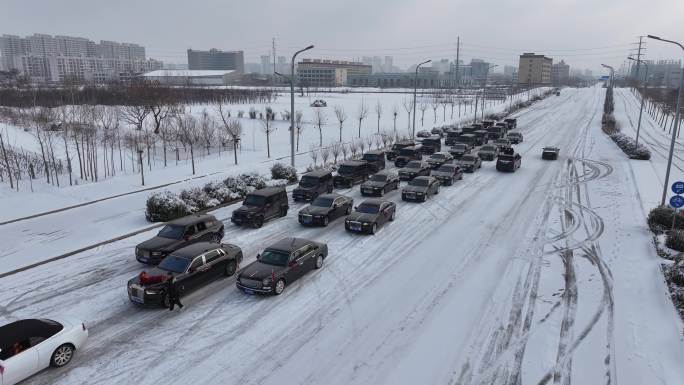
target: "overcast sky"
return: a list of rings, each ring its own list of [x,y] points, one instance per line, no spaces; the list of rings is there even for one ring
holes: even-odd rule
[[[258,62],[259,56],[270,52],[271,38],[276,38],[278,55],[289,56],[297,48],[315,43],[316,48],[308,53],[308,57],[351,59],[375,55],[393,55],[397,65],[404,67],[425,59],[455,58],[456,52],[456,36],[461,36],[463,59],[480,58],[500,65],[517,64],[517,55],[530,51],[553,57],[554,62],[564,59],[572,67],[589,68],[598,74],[601,62],[619,67],[639,35],[652,34],[684,42],[684,0],[367,0],[232,0],[3,0],[0,4],[0,34],[29,35],[35,33],[57,34],[85,37],[94,40],[111,40],[137,43],[146,47],[148,56],[172,63],[187,63],[186,48],[207,49],[244,50],[247,62]],[[647,59],[684,58],[682,51],[664,43],[647,41]]]

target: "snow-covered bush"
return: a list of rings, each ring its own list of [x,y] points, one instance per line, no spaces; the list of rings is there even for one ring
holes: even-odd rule
[[[306,168],[305,172],[309,172],[323,170],[334,172],[337,170],[338,166],[337,164],[329,164],[325,165],[318,165],[316,166],[310,165]]]
[[[611,139],[632,159],[646,160],[650,159],[651,155],[650,150],[641,144],[637,148],[635,140],[630,137],[619,132],[616,132],[610,135]]]
[[[179,196],[193,213],[217,206],[219,204],[218,200],[212,198],[202,189],[198,187],[196,187],[181,191]]]
[[[271,168],[271,175],[272,179],[283,179],[290,183],[297,182],[298,178],[296,169],[294,167],[280,163],[275,163]]]
[[[684,267],[683,260],[679,260],[672,265],[665,267],[665,278],[669,287],[672,300],[681,317],[684,318]]]
[[[684,230],[680,230],[672,230],[667,233],[665,245],[669,248],[680,252],[684,252]]]
[[[208,195],[213,199],[217,200],[221,204],[228,203],[236,200],[242,198],[240,194],[230,189],[225,183],[221,182],[214,181],[206,184],[203,188],[204,192]]]
[[[261,189],[266,187],[266,181],[264,177],[256,173],[245,173],[238,176],[247,186],[251,186],[255,189]]]
[[[285,179],[273,179],[266,181],[266,185],[269,187],[285,187],[289,184],[288,183]]]
[[[151,222],[160,222],[172,220],[192,213],[187,204],[177,195],[168,191],[161,192],[156,192],[149,197],[146,203],[146,219]]]
[[[647,218],[648,227],[656,234],[661,234],[671,229],[684,230],[684,218],[682,215],[678,214],[671,208],[667,206],[660,206],[651,210]]]

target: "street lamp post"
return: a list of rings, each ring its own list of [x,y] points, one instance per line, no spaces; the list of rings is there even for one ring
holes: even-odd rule
[[[645,99],[646,86],[648,81],[648,64],[642,60],[636,59],[631,56],[627,59],[635,61],[639,64],[643,64],[645,67],[645,79],[642,83],[642,94],[640,110],[636,135],[635,149],[636,147],[637,149],[639,140],[640,128],[642,119],[642,115],[644,107]],[[638,71],[638,65],[637,67],[637,73]]]
[[[490,67],[489,65],[485,74],[483,90],[482,107],[482,120],[484,120],[485,104],[486,97],[487,83],[489,70],[498,66],[499,65],[491,65]]]
[[[415,131],[416,115],[416,111],[417,105],[416,107],[417,91],[417,79],[418,71],[420,67],[421,66],[430,62],[431,62],[431,60],[427,60],[425,61],[420,63],[416,66],[414,80],[413,106],[413,117],[412,134],[412,138],[415,138]]]
[[[294,80],[295,76],[294,72],[295,68],[295,59],[298,54],[311,49],[315,46],[311,45],[303,49],[295,52],[292,57],[291,66],[291,72],[289,77],[274,71],[275,74],[280,76],[290,81],[291,100],[290,123],[291,123],[290,130],[291,158],[291,166],[295,168],[295,121],[294,98]]]
[[[675,120],[674,125],[675,127],[672,131],[672,135],[665,178],[661,202],[661,205],[665,205],[668,187],[674,149],[676,139],[681,117],[681,113],[680,108],[681,108],[682,90],[684,87],[684,69],[683,67],[681,76],[675,112]],[[665,39],[652,35],[648,35],[649,38],[677,45],[684,51],[684,46],[677,42]]]

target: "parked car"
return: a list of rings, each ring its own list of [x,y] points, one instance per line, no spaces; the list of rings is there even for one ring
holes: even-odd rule
[[[476,146],[480,146],[485,144],[488,142],[489,138],[488,134],[489,134],[487,130],[477,130],[472,133],[475,137],[475,144]]]
[[[544,147],[542,153],[542,159],[549,160],[557,160],[558,158],[560,149],[557,147]]]
[[[257,228],[261,227],[265,222],[272,219],[286,216],[289,208],[288,198],[284,187],[268,187],[250,192],[245,198],[241,207],[232,212],[231,222],[238,226],[247,225]]]
[[[129,280],[127,286],[129,300],[133,303],[146,306],[169,306],[169,298],[166,287],[168,279],[173,279],[172,283],[176,288],[181,297],[199,288],[207,285],[222,276],[227,277],[234,275],[243,258],[242,251],[238,246],[229,244],[220,244],[204,242],[194,244],[175,251],[164,259],[158,266],[148,272],[144,271]]]
[[[500,139],[501,138],[505,137],[507,130],[508,129],[502,126],[497,123],[497,124],[488,128],[487,127],[488,138],[492,140]]]
[[[491,120],[483,120],[482,123],[483,128],[485,128],[485,129],[494,125],[495,123],[495,121]]]
[[[431,167],[431,168],[435,169],[448,162],[452,160],[453,156],[448,152],[438,152],[428,157],[427,162]]]
[[[521,167],[521,154],[517,153],[511,148],[510,150],[500,154],[497,159],[496,168],[497,171],[505,171],[514,172]]]
[[[503,138],[499,139],[496,139],[493,143],[493,145],[497,146],[499,150],[499,151],[503,151],[504,149],[509,148],[511,147],[511,143],[508,139],[504,139]]]
[[[458,164],[452,163],[448,163],[442,165],[435,170],[431,170],[431,176],[435,177],[443,185],[448,186],[452,185],[457,180],[461,180],[463,177],[463,172],[461,168]]]
[[[469,129],[468,132],[471,133],[474,131],[484,129],[484,125],[481,123],[474,123],[469,126],[468,125]],[[466,131],[464,127],[464,132]]]
[[[301,238],[285,238],[268,247],[258,255],[256,261],[241,269],[236,280],[236,287],[248,294],[273,294],[278,295],[282,294],[286,286],[292,284],[311,270],[323,268],[324,261],[328,255],[328,248],[327,244]]]
[[[458,137],[462,134],[463,134],[462,130],[458,129],[451,129],[445,132],[445,145],[450,146],[457,142],[458,142]]]
[[[421,130],[416,133],[416,137],[421,138],[426,138],[431,136],[432,135],[430,131],[425,130]]]
[[[202,215],[191,215],[168,222],[154,237],[137,245],[135,249],[136,260],[142,263],[156,265],[166,256],[176,250],[194,243],[211,241],[217,243],[221,241],[224,235],[224,224],[212,215],[206,214]]]
[[[323,100],[319,99],[314,101],[309,105],[312,107],[327,107],[327,102]]]
[[[508,129],[511,130],[517,128],[517,119],[515,118],[508,118],[503,120],[508,124]]]
[[[432,136],[428,138],[423,138],[421,142],[423,154],[430,155],[434,153],[441,151],[441,137],[437,136]]]
[[[468,144],[464,143],[456,143],[450,147],[449,153],[455,158],[453,159],[459,159],[464,155],[470,153],[472,148],[473,147]]]
[[[461,143],[465,143],[473,147],[477,145],[478,141],[475,135],[470,133],[466,134],[462,134],[460,135],[456,138],[456,142]]]
[[[415,146],[415,142],[411,140],[403,140],[405,141],[400,141],[394,144],[391,149],[385,152],[385,153],[387,160],[393,160],[399,155],[399,151],[404,148],[409,147]]]
[[[472,173],[477,169],[481,168],[482,162],[479,156],[474,155],[470,154],[466,154],[459,159],[457,163],[465,172]]]
[[[344,161],[339,167],[333,181],[335,188],[351,188],[353,185],[361,183],[367,180],[370,173],[370,167],[367,161],[362,160],[358,161]]]
[[[373,198],[365,201],[355,208],[355,211],[346,218],[345,223],[345,230],[353,232],[361,232],[375,234],[379,227],[390,221],[394,220],[396,213],[396,203],[378,198]]]
[[[445,132],[443,128],[439,127],[435,127],[431,129],[430,133],[433,135],[439,135],[437,136],[443,137]]]
[[[478,152],[478,157],[484,161],[491,161],[495,160],[499,153],[499,149],[494,145],[483,145]]]
[[[61,317],[49,319],[22,319],[0,326],[0,385],[13,385],[49,367],[63,367],[71,361],[76,351],[83,347],[88,337],[88,330],[83,322],[74,318]],[[50,383],[50,381],[40,383]],[[16,350],[20,350],[17,354]]]
[[[424,202],[429,198],[439,193],[440,183],[436,178],[429,176],[419,176],[410,181],[407,186],[402,189],[402,201],[420,201]]]
[[[399,151],[399,155],[395,159],[394,163],[396,167],[401,168],[405,166],[411,161],[418,160],[418,161],[422,160],[423,154],[424,154],[422,145],[419,144],[414,146],[404,148]]]
[[[386,165],[384,151],[378,150],[372,150],[374,151],[369,151],[363,154],[362,159],[368,162],[371,173],[375,173],[381,170],[385,169]]]
[[[331,172],[327,170],[315,170],[302,175],[299,182],[298,187],[293,190],[292,196],[294,201],[311,201],[321,194],[333,192],[333,177]]]
[[[382,196],[389,191],[398,189],[400,182],[398,174],[388,171],[384,171],[370,176],[368,181],[364,182],[360,187],[360,191],[363,196]]]
[[[305,225],[318,225],[327,226],[332,221],[340,217],[350,214],[353,207],[353,199],[344,195],[334,194],[323,194],[318,197],[308,206],[299,211],[298,219],[300,224]]]
[[[411,180],[417,176],[426,176],[430,174],[431,167],[427,162],[419,161],[410,161],[403,169],[399,170],[399,176],[400,180],[407,181]]]
[[[510,132],[512,133],[508,133],[506,137],[510,142],[512,144],[518,144],[523,142],[523,136],[521,133],[517,132]]]

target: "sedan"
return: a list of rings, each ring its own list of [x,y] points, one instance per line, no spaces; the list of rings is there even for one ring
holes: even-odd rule
[[[328,249],[327,244],[301,238],[285,238],[266,248],[262,253],[257,255],[257,260],[241,270],[236,281],[236,287],[247,294],[273,294],[278,295],[282,294],[286,286],[293,283],[309,271],[322,268],[325,259],[328,255]]]
[[[439,180],[442,185],[448,186],[452,185],[457,180],[463,179],[463,172],[460,166],[452,163],[448,163],[441,166],[437,169],[431,172],[431,176],[432,176]]]
[[[480,168],[481,168],[482,162],[478,156],[468,154],[459,159],[457,164],[466,172],[471,173]]]
[[[386,193],[393,190],[398,190],[400,182],[399,177],[395,172],[384,171],[370,176],[368,181],[364,183],[360,186],[360,191],[363,196],[382,196]]]
[[[368,199],[358,206],[353,213],[346,218],[345,223],[345,230],[353,232],[361,232],[375,234],[378,228],[386,223],[395,219],[396,209],[396,203],[382,199]]]
[[[426,176],[430,174],[431,167],[428,163],[420,161],[410,161],[404,168],[399,171],[399,178],[404,181],[410,180],[417,176]]]
[[[71,361],[76,350],[83,346],[88,336],[88,331],[84,323],[79,320],[67,318],[56,318],[52,319],[24,319],[0,326],[0,385],[13,385],[49,367],[63,367]]]
[[[420,201],[424,202],[429,198],[439,193],[440,183],[436,178],[429,176],[421,176],[415,178],[408,183],[408,186],[404,187],[402,191],[402,201]]]
[[[463,155],[468,154],[471,152],[471,146],[467,144],[463,143],[456,143],[450,147],[449,153],[453,156],[454,159],[460,159]]]
[[[478,152],[478,157],[484,161],[491,161],[495,160],[499,153],[499,149],[497,146],[493,145],[483,145]]]
[[[512,133],[508,133],[506,137],[510,142],[512,144],[518,144],[523,142],[523,136],[521,133],[517,132],[510,132]]]
[[[324,194],[319,196],[308,206],[299,211],[298,219],[300,224],[305,225],[318,225],[327,226],[329,222],[351,213],[353,205],[353,199],[343,195],[337,194]]]
[[[428,164],[434,169],[438,168],[442,165],[452,160],[453,156],[448,152],[439,152],[432,154],[427,160]]]

